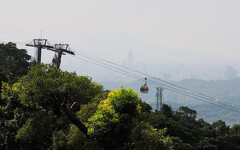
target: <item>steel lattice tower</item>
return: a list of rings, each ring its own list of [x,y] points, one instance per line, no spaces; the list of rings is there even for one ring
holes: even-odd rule
[[[162,102],[163,104],[162,100],[163,102],[163,93],[162,95],[163,91],[163,88],[159,87],[156,87],[157,91],[156,96],[156,101],[157,107],[156,105],[156,110],[160,111],[162,107]]]

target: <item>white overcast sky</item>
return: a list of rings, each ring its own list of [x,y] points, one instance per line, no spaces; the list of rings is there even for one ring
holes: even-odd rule
[[[219,55],[240,60],[240,0],[37,0],[2,0],[0,6],[0,41],[31,41],[31,39],[40,37],[40,31],[43,30],[43,37],[55,42],[62,42],[69,43],[72,48],[82,50],[111,60],[116,59],[122,60],[126,57],[129,50],[133,51],[135,60],[140,60],[146,56],[150,56],[145,59],[151,61],[151,56],[156,55],[161,55],[161,51],[151,51],[151,46],[147,49],[138,52],[138,49],[144,42],[146,47],[149,45],[167,48],[169,52],[174,54],[176,50],[181,49],[193,52],[199,52],[218,56]],[[155,53],[152,55],[147,55],[144,53]]]

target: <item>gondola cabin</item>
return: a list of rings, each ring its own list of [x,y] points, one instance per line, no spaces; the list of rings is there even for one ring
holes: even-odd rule
[[[143,93],[148,93],[149,89],[148,85],[147,84],[147,78],[145,78],[145,84],[140,87],[140,92]]]

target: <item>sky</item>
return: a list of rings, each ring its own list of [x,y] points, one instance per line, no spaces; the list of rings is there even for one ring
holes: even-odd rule
[[[151,63],[157,63],[167,61],[177,62],[180,61],[187,62],[202,61],[221,58],[219,61],[226,60],[240,60],[240,0],[100,0],[43,0],[39,1],[33,0],[2,0],[0,7],[0,41],[10,41],[23,42],[30,41],[35,38],[41,38],[41,29],[42,31],[42,37],[48,39],[52,44],[59,43],[68,43],[72,49],[78,52],[84,52],[106,59],[117,62],[121,62],[126,59],[129,51],[133,51],[134,60]],[[49,61],[53,54],[48,52],[43,57],[44,61]],[[28,49],[30,54],[33,54],[31,48],[20,45],[18,46]],[[66,56],[64,61],[71,61],[71,58]],[[204,55],[204,59],[197,58]]]

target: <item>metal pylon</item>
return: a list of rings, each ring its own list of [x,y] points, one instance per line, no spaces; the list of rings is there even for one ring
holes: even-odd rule
[[[157,91],[156,96],[156,102],[157,106],[156,104],[156,110],[160,111],[162,107],[162,102],[163,104],[162,100],[163,102],[163,93],[162,95],[163,91],[163,88],[161,87],[156,87]]]
[[[30,43],[25,45],[28,46],[35,47],[37,48],[37,52],[36,61],[39,63],[41,63],[41,56],[42,50],[43,48],[47,49],[48,48],[52,48],[54,47],[50,45],[47,41],[47,39],[32,39],[34,40]]]
[[[48,48],[48,50],[51,50],[56,52],[55,57],[54,55],[53,61],[52,61],[54,65],[55,65],[59,68],[61,63],[61,59],[62,55],[65,55],[67,53],[73,55],[74,55],[76,54],[72,51],[71,51],[68,44],[63,44],[59,43],[61,44],[54,44],[54,47],[52,48]]]

